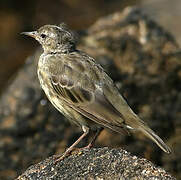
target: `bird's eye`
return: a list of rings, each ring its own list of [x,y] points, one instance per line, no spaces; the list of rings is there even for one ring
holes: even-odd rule
[[[45,38],[47,36],[44,34],[39,35],[42,37],[40,38]]]

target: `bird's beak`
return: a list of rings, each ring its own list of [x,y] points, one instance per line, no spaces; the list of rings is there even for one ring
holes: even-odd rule
[[[37,34],[37,31],[32,31],[34,32],[23,32],[20,34],[26,35],[31,37],[36,38]]]

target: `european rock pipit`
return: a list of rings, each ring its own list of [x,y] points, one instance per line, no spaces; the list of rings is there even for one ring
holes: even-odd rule
[[[90,129],[96,131],[95,136],[88,146],[89,147],[92,145],[102,128],[108,128],[119,133],[123,131],[127,133],[133,130],[140,131],[156,143],[164,152],[169,153],[171,152],[170,148],[135,114],[121,95],[111,79],[100,65],[96,63],[94,59],[82,51],[76,49],[76,38],[72,31],[68,29],[66,25],[62,23],[58,26],[52,25],[46,25],[33,32],[24,32],[23,34],[33,37],[42,45],[44,51],[39,60],[38,67],[38,77],[42,88],[50,101],[55,107],[59,111],[65,115],[68,119],[81,127],[84,132],[74,144],[67,149],[63,156],[61,156],[59,160],[66,156],[89,132]]]

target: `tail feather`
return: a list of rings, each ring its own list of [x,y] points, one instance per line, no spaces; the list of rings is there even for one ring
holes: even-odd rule
[[[171,153],[171,149],[167,146],[159,136],[155,134],[153,130],[152,130],[148,127],[144,125],[141,125],[139,128],[140,131],[145,135],[156,143],[163,151],[167,153]]]

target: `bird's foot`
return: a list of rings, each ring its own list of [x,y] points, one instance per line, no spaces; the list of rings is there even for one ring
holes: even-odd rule
[[[63,159],[71,155],[76,155],[74,154],[79,155],[82,153],[82,150],[87,150],[91,148],[92,148],[93,145],[91,143],[86,146],[81,148],[74,148],[76,147],[72,148],[68,148],[64,153],[59,155],[55,155],[54,160],[54,162],[55,164],[63,160],[65,160]]]
[[[72,149],[68,148],[63,154],[55,155],[54,160],[54,162],[55,164],[59,162],[60,161],[64,160],[64,158],[69,157],[67,156],[71,155],[72,151],[75,151],[73,150],[77,148],[70,148]]]

